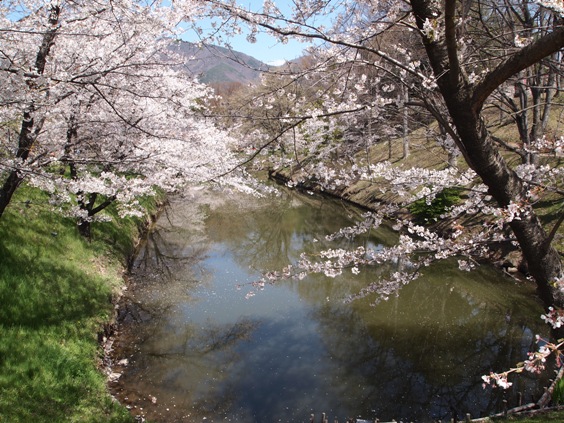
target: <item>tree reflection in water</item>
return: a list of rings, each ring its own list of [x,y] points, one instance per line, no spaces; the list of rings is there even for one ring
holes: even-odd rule
[[[358,276],[349,272],[333,279],[315,275],[301,281],[283,281],[248,301],[234,285],[255,279],[260,272],[280,268],[295,260],[303,250],[313,253],[325,248],[345,247],[349,240],[330,244],[323,236],[353,221],[358,212],[316,197],[290,195],[266,200],[218,197],[204,192],[202,202],[184,200],[174,205],[169,215],[162,217],[134,268],[133,286],[128,295],[131,324],[124,324],[116,344],[117,358],[129,357],[131,362],[115,389],[119,398],[157,421],[196,421],[202,418],[245,422],[280,421],[304,421],[313,410],[344,418],[354,416],[421,421],[450,418],[454,410],[460,418],[466,411],[478,416],[501,410],[501,391],[483,390],[480,376],[522,361],[536,334],[547,330],[538,318],[543,309],[531,298],[532,288],[518,285],[487,267],[470,273],[459,271],[455,262],[436,264],[425,270],[423,278],[403,288],[399,296],[372,308],[368,298],[345,306],[341,300],[394,269],[386,266],[362,270]],[[538,381],[521,377],[507,394],[510,406],[516,402],[520,391],[527,402],[538,392]],[[382,229],[359,240],[366,246],[395,243],[395,234]],[[154,405],[149,396],[158,398]]]
[[[486,415],[500,406],[499,397],[490,395],[482,386],[481,374],[486,374],[497,365],[511,361],[516,362],[522,359],[523,351],[514,348],[515,340],[521,339],[524,344],[533,344],[534,336],[530,329],[508,324],[502,319],[497,327],[490,327],[491,337],[477,328],[482,322],[469,322],[462,328],[453,324],[451,328],[445,328],[441,319],[435,324],[428,324],[427,317],[419,315],[417,322],[398,321],[391,325],[385,322],[368,322],[353,309],[326,305],[315,313],[315,319],[319,321],[326,341],[326,348],[338,373],[331,377],[337,380],[348,380],[347,384],[342,383],[339,398],[362,411],[363,415],[392,416],[404,419],[420,419],[424,416],[436,419],[449,418],[454,410],[461,419],[470,409],[476,415]],[[543,392],[537,382],[520,380],[519,387],[528,399]],[[482,310],[481,314],[476,316],[476,320],[482,320],[489,310]],[[363,386],[362,390],[350,389],[349,385]],[[390,302],[401,302],[401,299],[394,299]],[[511,406],[518,400],[514,397]]]
[[[211,414],[216,415],[226,413],[231,409],[237,397],[237,388],[236,384],[226,382],[230,370],[242,358],[237,351],[237,345],[248,340],[260,323],[248,319],[227,325],[215,325],[211,323],[204,328],[190,324],[166,339],[154,334],[161,334],[163,330],[142,331],[144,337],[135,337],[134,333],[122,334],[119,349],[120,354],[131,357],[130,367],[112,388],[120,401],[133,407],[134,414],[161,421],[182,421],[187,418],[201,418]],[[209,382],[205,384],[198,382],[204,380]],[[153,395],[157,402],[152,402]]]
[[[158,276],[161,283],[174,278],[181,272],[192,267],[204,259],[209,245],[207,238],[204,234],[206,213],[202,207],[185,207],[179,210],[172,211],[170,207],[165,207],[159,218],[139,246],[132,268],[133,274],[141,278]],[[186,222],[191,222],[191,228],[186,228]],[[181,196],[175,201],[181,201]]]

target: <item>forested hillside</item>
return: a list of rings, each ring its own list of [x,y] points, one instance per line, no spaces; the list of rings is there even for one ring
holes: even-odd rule
[[[172,43],[171,48],[172,51],[181,55],[184,59],[184,68],[191,74],[199,77],[200,81],[207,84],[222,83],[240,83],[246,85],[257,82],[262,71],[266,71],[269,66],[252,57],[241,52],[234,51],[227,48],[213,45],[199,45],[179,40]]]

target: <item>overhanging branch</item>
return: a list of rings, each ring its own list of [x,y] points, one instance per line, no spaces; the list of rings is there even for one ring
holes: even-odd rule
[[[473,99],[472,103],[477,111],[481,109],[484,103],[491,93],[512,76],[538,62],[544,58],[556,52],[564,47],[564,26],[556,28],[553,32],[539,38],[512,55],[502,62],[494,69],[488,73],[484,79],[474,87]]]

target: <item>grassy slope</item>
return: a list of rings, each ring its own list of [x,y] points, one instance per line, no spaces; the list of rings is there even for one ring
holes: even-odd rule
[[[123,282],[121,275],[126,255],[132,251],[132,240],[136,234],[136,224],[131,220],[94,224],[94,242],[89,243],[79,237],[73,221],[51,213],[46,205],[47,197],[36,191],[22,186],[0,222],[0,422],[127,422],[132,420],[125,409],[113,402],[106,388],[105,377],[99,369],[100,353],[97,336],[103,325],[111,319],[113,314],[112,298]]]
[[[382,142],[372,145],[369,150],[368,154],[364,151],[357,154],[360,165],[364,165],[368,162],[374,164],[385,161],[391,162],[394,166],[406,170],[413,168],[443,169],[448,167],[448,155],[434,140],[426,137],[424,128],[420,128],[411,132],[409,136],[410,146],[410,152],[408,158],[403,158],[402,139],[392,140],[391,156],[388,142]],[[352,202],[371,208],[378,208],[381,202],[396,202],[402,200],[396,195],[396,190],[387,181],[380,179],[372,181],[361,180],[345,188],[338,188],[334,194]],[[562,205],[560,195],[544,192],[541,196],[541,200],[533,206],[545,225],[547,232],[551,230],[561,211]],[[495,131],[497,136],[510,143],[519,137],[514,127],[504,127],[502,131]],[[558,233],[553,242],[556,249],[564,255],[564,225],[559,228]],[[554,167],[563,166],[564,158],[542,156],[541,161]],[[502,153],[512,167],[521,163],[516,154],[501,150]],[[460,171],[465,171],[468,167],[463,158],[459,156],[457,164]],[[291,167],[277,171],[284,177],[291,177]],[[558,122],[553,122],[552,126],[558,126]],[[301,175],[306,179],[306,175]]]

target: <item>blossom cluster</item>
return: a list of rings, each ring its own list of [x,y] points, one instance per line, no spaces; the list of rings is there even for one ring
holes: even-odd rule
[[[542,315],[541,319],[554,328],[557,329],[564,325],[564,310],[558,309],[553,308],[555,307],[549,307],[548,312]]]
[[[552,342],[537,335],[536,340],[538,347],[536,351],[527,352],[527,359],[522,362],[518,366],[501,373],[492,372],[488,375],[482,375],[484,385],[492,385],[506,389],[512,386],[512,382],[508,382],[508,376],[513,373],[520,373],[524,371],[536,374],[542,373],[546,368],[547,361],[550,356],[554,357],[557,368],[559,368],[563,365],[562,358],[564,343],[562,339],[555,342]],[[564,320],[564,310],[549,307],[548,312],[540,317],[555,329],[562,327]]]
[[[187,16],[195,17],[202,10],[197,2],[183,2],[182,6],[156,4],[145,6],[125,0],[96,2],[61,2],[55,25],[51,28],[53,39],[44,58],[44,69],[29,72],[40,48],[51,16],[43,1],[26,1],[25,17],[16,21],[9,17],[16,11],[9,6],[2,9],[4,30],[0,34],[2,49],[0,56],[0,121],[13,123],[26,118],[35,125],[30,142],[34,143],[25,160],[17,156],[18,128],[14,125],[2,125],[2,146],[5,153],[0,160],[0,175],[15,171],[52,195],[51,201],[64,213],[72,215],[85,222],[105,218],[93,215],[103,210],[101,205],[116,201],[121,216],[140,215],[139,198],[156,193],[157,188],[171,193],[184,185],[211,182],[243,188],[245,175],[240,172],[229,173],[239,163],[232,150],[235,140],[203,116],[210,100],[214,98],[213,91],[182,69],[186,60],[171,48],[171,37],[177,34],[179,21]]]

